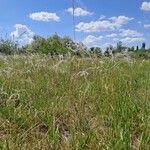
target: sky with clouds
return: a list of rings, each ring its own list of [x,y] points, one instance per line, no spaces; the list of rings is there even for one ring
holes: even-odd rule
[[[117,41],[122,41],[124,45],[133,46],[137,45],[141,46],[142,42],[146,42],[148,47],[150,47],[150,0],[75,0],[75,8],[74,15],[75,20],[76,40],[81,41],[88,46],[98,46],[105,47],[110,44],[115,45]],[[73,37],[73,17],[72,0],[29,0],[31,1],[23,0],[0,0],[0,33],[2,37],[6,36],[13,39],[18,41],[23,44],[31,43],[34,35],[47,36],[54,35],[52,34],[56,33],[62,36],[66,35],[72,37]]]

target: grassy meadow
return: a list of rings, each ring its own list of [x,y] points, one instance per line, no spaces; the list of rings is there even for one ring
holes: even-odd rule
[[[114,63],[108,58],[80,58],[74,57],[62,60],[56,59],[52,59],[47,56],[35,55],[16,55],[12,56],[6,56],[0,57],[0,149],[15,150],[49,150],[53,149],[64,150],[83,150],[87,149],[92,150],[150,150],[150,60],[133,60],[129,62],[122,59],[116,59]]]

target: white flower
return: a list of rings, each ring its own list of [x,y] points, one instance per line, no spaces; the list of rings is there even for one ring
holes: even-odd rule
[[[86,77],[90,74],[86,71],[80,71],[79,73],[81,77],[83,76]]]

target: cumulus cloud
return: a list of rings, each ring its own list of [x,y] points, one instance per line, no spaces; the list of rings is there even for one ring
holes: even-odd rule
[[[125,37],[132,37],[130,38],[138,37],[142,37],[144,35],[134,30],[126,29],[128,30],[122,29],[120,30],[121,32],[120,36]]]
[[[126,37],[126,38],[119,40],[126,44],[138,42],[141,42],[145,40],[143,37]]]
[[[144,28],[150,28],[150,24],[144,24]]]
[[[117,17],[112,17],[107,20],[102,20],[94,21],[88,22],[90,23],[80,22],[80,23],[76,25],[76,31],[91,32],[109,31],[112,31],[118,29],[124,25],[125,24],[126,24],[134,18],[130,18],[125,16],[119,16]]]
[[[131,18],[124,16],[120,16],[116,17],[112,17],[108,19],[111,20],[112,20],[119,24],[125,24],[129,21],[133,20],[135,18]]]
[[[75,8],[74,13],[74,15],[78,17],[81,16],[86,16],[94,14],[93,13],[78,7],[79,8]],[[73,15],[73,8],[69,8],[65,11],[68,12],[72,15]]]
[[[143,42],[145,40],[142,33],[139,32],[134,30],[128,29],[120,29],[120,32],[122,33],[119,34],[121,38],[120,37],[120,41],[121,41],[125,44],[129,44],[137,42]]]
[[[101,40],[103,37],[104,36],[99,36],[97,37],[92,35],[88,35],[83,41],[83,43],[87,46],[92,46],[96,44],[97,44],[97,42]]]
[[[115,42],[119,41],[119,38],[113,38],[114,43]]]
[[[102,50],[106,50],[107,47],[111,46],[115,47],[116,44],[115,43],[111,43],[107,42],[109,43],[105,43],[98,46],[102,48]]]
[[[33,40],[34,33],[25,25],[19,24],[17,24],[14,26],[15,30],[16,31],[11,32],[11,36],[13,39],[14,40],[19,42],[19,44],[23,45],[30,44]]]
[[[36,12],[29,15],[29,16],[32,20],[41,21],[47,22],[54,21],[59,22],[60,21],[60,17],[59,16],[58,17],[56,13],[44,12]]]
[[[100,20],[104,20],[106,17],[107,16],[101,15],[99,19]]]
[[[82,22],[81,22],[77,25],[76,26],[76,31],[91,32],[95,32],[107,30],[114,30],[115,28],[114,24],[109,21],[105,20],[101,21],[92,21],[88,23]]]
[[[150,2],[143,2],[141,8],[141,10],[148,11],[150,11]]]
[[[107,38],[113,38],[117,36],[117,34],[114,33],[106,35]]]

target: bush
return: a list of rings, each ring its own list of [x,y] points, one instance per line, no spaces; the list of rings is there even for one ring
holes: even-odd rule
[[[150,51],[148,50],[141,50],[137,51],[136,50],[133,54],[132,52],[132,57],[136,58],[137,60],[139,58],[146,59],[150,58]]]
[[[12,40],[7,40],[1,39],[0,42],[0,53],[8,55],[14,54],[17,50],[17,44],[11,41]]]
[[[101,57],[102,55],[102,51],[100,47],[91,47],[90,50],[90,54],[93,54],[97,56],[97,57]]]
[[[66,40],[60,37],[56,34],[54,35],[53,36],[48,38],[38,37],[34,37],[34,41],[28,46],[28,50],[32,52],[35,52],[45,54],[49,54],[54,55],[63,54],[63,55],[67,53],[69,50],[68,46],[67,48]]]

